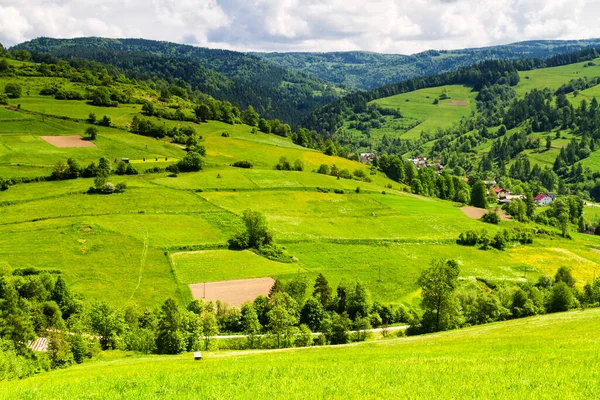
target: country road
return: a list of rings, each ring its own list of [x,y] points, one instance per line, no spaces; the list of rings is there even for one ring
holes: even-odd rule
[[[45,337],[41,337],[36,340],[28,343],[29,348],[35,351],[40,351],[44,352],[48,350],[48,339]],[[369,329],[365,332],[372,333],[379,333],[386,329],[390,332],[393,332],[406,329],[410,326],[406,325],[401,326],[393,326],[385,328],[381,328]],[[247,338],[249,335],[240,334],[235,335],[221,335],[211,336],[208,338],[212,340],[217,339],[226,339]],[[321,332],[313,332],[311,336],[318,336],[322,334]],[[256,335],[256,337],[263,337],[267,334],[259,334],[261,335]],[[360,331],[349,331],[349,333],[356,333]],[[69,332],[68,334],[73,334]]]
[[[385,328],[381,328],[369,329],[365,332],[372,333],[379,333],[386,329],[390,332],[395,331],[404,330],[408,328],[408,325],[401,326],[393,326]],[[240,334],[236,335],[223,335],[211,336],[210,339],[227,339],[244,338],[249,336],[247,335]],[[313,332],[311,336],[318,336],[322,334],[321,332]],[[262,337],[267,335],[261,333],[260,335],[256,335],[256,337]],[[356,333],[360,331],[349,331],[349,333]]]

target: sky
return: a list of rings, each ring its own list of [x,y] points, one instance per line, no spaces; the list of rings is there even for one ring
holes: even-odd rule
[[[35,0],[0,0],[0,42],[6,47],[41,36],[64,38],[95,36],[118,38],[129,37],[171,41],[199,46],[244,51],[336,51],[359,50],[387,53],[410,54],[430,49],[453,49],[503,44],[532,39],[578,39],[600,37],[600,26],[596,17],[600,11],[600,0],[327,0]]]

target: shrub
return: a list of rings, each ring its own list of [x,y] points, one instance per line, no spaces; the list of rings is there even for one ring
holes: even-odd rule
[[[92,126],[91,126],[87,128],[85,133],[86,133],[90,140],[97,140],[98,130],[96,127]]]
[[[482,216],[481,220],[484,222],[492,224],[499,224],[500,220],[500,217],[498,213],[491,211],[489,211]]]
[[[280,157],[278,164],[275,165],[275,169],[278,170],[287,171],[291,171],[292,169],[292,167],[290,163],[285,156],[281,156],[283,157]]]
[[[479,238],[477,232],[470,230],[460,234],[458,239],[457,240],[457,244],[467,246],[473,246],[477,245]]]
[[[297,159],[294,161],[294,165],[293,170],[296,171],[303,171],[304,169],[304,163],[302,160],[298,159]]]
[[[221,137],[230,137],[230,136],[229,132],[222,132]]]
[[[117,183],[115,187],[116,191],[122,192],[126,190],[127,188],[127,184],[124,182],[119,182],[121,183]]]
[[[566,311],[573,307],[575,303],[575,299],[573,293],[571,289],[566,283],[562,282],[557,282],[552,288],[548,302],[547,307],[547,312],[557,312]]]
[[[504,250],[506,246],[506,239],[504,235],[500,232],[497,232],[491,242],[491,246],[499,250]]]
[[[322,174],[328,175],[330,173],[330,169],[328,165],[326,164],[321,164],[318,169],[317,173]]]
[[[106,127],[110,127],[111,125],[111,118],[108,116],[104,115],[100,121],[98,121],[98,125],[104,126]]]
[[[22,88],[20,84],[16,83],[7,83],[5,87],[4,92],[9,98],[20,98],[22,93]]]
[[[339,194],[344,194],[344,190],[342,189],[334,189],[334,193]]]
[[[2,93],[0,93],[0,105],[8,105],[8,96],[6,94]]]
[[[177,164],[178,169],[183,172],[192,172],[201,170],[203,168],[204,162],[200,154],[196,152],[188,152]]]
[[[243,161],[237,161],[232,164],[233,167],[244,168],[249,169],[253,168],[253,163],[249,161],[245,160],[241,160]]]
[[[352,179],[352,175],[350,173],[348,169],[344,169],[340,171],[338,176],[344,179]]]

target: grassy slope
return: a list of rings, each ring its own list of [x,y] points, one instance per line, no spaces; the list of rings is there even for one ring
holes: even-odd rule
[[[400,110],[405,118],[395,119],[388,118],[381,128],[371,130],[371,136],[377,140],[384,134],[406,138],[416,138],[424,131],[433,131],[439,127],[443,128],[448,127],[476,109],[476,100],[477,92],[471,92],[469,88],[458,85],[449,85],[415,91],[380,99],[374,101],[383,106]],[[583,62],[564,66],[519,72],[521,82],[514,88],[520,98],[533,89],[549,88],[554,90],[574,79],[600,76],[600,66],[594,66],[586,67],[587,62]],[[543,167],[552,165],[561,148],[566,146],[570,140],[571,136],[569,131],[561,132],[563,139],[554,140],[555,131],[551,133],[553,140],[552,150],[548,151],[526,150],[525,154],[529,156],[531,161]],[[600,85],[583,91],[576,97],[570,94],[566,97],[577,107],[584,98],[588,101],[600,95]],[[437,105],[432,104],[434,99],[438,97],[445,89],[453,100],[468,100],[468,106],[461,106],[451,105],[449,100],[443,100]],[[600,165],[600,152],[595,152],[587,159],[583,161],[584,165],[596,170]],[[477,149],[480,154],[486,153],[492,147],[492,141],[488,141]],[[410,123],[416,121],[421,123],[412,129],[405,129]],[[542,147],[545,143],[545,134],[533,134],[542,138]],[[600,59],[595,59],[595,63],[600,65]],[[423,148],[428,148],[432,143],[427,143]]]
[[[289,278],[299,271],[311,279],[322,271],[333,284],[358,280],[365,282],[374,299],[388,302],[411,301],[416,292],[415,279],[432,257],[454,257],[460,261],[464,278],[521,279],[526,267],[530,279],[540,273],[553,274],[558,266],[575,264],[574,274],[581,282],[589,280],[598,264],[597,255],[588,248],[600,244],[595,238],[582,237],[577,242],[540,240],[534,247],[518,247],[501,252],[459,247],[453,243],[459,233],[467,229],[499,229],[468,218],[450,203],[403,194],[398,185],[377,174],[370,183],[335,178],[309,172],[324,163],[352,170],[366,166],[296,146],[290,140],[273,135],[251,134],[251,127],[211,122],[193,126],[203,136],[207,152],[207,171],[170,178],[163,174],[110,178],[115,182],[127,182],[128,192],[109,196],[91,196],[83,194],[92,183],[90,179],[17,185],[0,194],[0,258],[8,268],[60,268],[75,289],[92,299],[104,299],[118,305],[131,300],[141,305],[153,305],[169,297],[188,299],[187,284],[200,281],[263,276]],[[134,135],[121,129],[101,128],[96,148],[58,149],[41,140],[38,135],[82,134],[88,125],[29,113],[26,108],[43,101],[45,109],[69,117],[122,111],[89,106],[83,102],[58,101],[34,95],[44,81],[31,81],[30,95],[24,94],[22,112],[0,109],[0,176],[47,176],[53,165],[71,156],[83,164],[104,156],[112,158],[129,157],[140,171],[155,165],[165,166],[185,154],[178,147],[166,142]],[[299,261],[294,264],[281,264],[218,249],[241,227],[241,214],[247,207],[264,211],[279,242]],[[470,98],[469,107],[425,104],[426,92],[409,94],[414,118],[442,118],[434,112],[441,109],[464,111],[474,106],[472,94],[462,87],[449,87],[449,94],[453,99]],[[281,156],[305,161],[306,172],[284,172],[271,169]],[[244,159],[255,162],[255,170],[229,168],[231,162]],[[183,256],[184,262],[168,257],[169,253],[190,249],[205,251]],[[344,189],[344,195],[315,191],[319,188]],[[430,92],[430,101],[443,92],[437,89]],[[169,127],[183,123],[161,120]],[[125,128],[126,120],[119,121],[115,114],[116,124]],[[228,138],[220,137],[225,130],[231,134]],[[362,194],[352,193],[360,185]],[[500,228],[518,225],[510,222]],[[384,188],[390,182],[395,189]],[[142,258],[146,246],[149,254]]]
[[[503,322],[438,334],[345,346],[263,352],[238,352],[206,353],[203,362],[193,361],[191,355],[136,357],[112,360],[105,354],[106,359],[16,382],[0,384],[0,396],[6,399],[95,398],[110,399],[133,398],[171,398],[184,399],[207,398],[251,398],[255,399],[292,398],[465,398],[509,399],[538,398],[587,399],[600,397],[600,335],[600,309],[590,309]]]
[[[422,131],[432,131],[439,127],[444,128],[448,127],[462,118],[469,115],[476,108],[475,99],[477,93],[464,86],[456,85],[450,85],[433,88],[422,89],[373,101],[382,106],[395,109],[399,108],[404,117],[419,121],[422,121],[419,125],[403,134],[402,138],[415,138],[419,136]],[[451,99],[442,100],[436,105],[433,104],[434,99],[438,98],[446,90]],[[451,104],[452,100],[468,101],[468,105],[455,105]]]

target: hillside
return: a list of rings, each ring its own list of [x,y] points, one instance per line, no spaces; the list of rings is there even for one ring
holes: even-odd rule
[[[472,65],[485,60],[497,59],[508,60],[518,60],[538,58],[544,59],[557,55],[600,46],[600,39],[585,40],[545,41],[530,41],[498,46],[444,51],[431,50],[411,55],[383,54],[356,51],[321,53],[252,53],[252,54],[282,66],[309,73],[323,80],[352,89],[367,90],[417,77],[433,75]]]
[[[1,383],[0,390],[3,399],[89,398],[93,399],[142,398],[247,398],[264,399],[276,397],[297,398],[379,398],[383,397],[426,398],[483,398],[521,399],[525,397],[545,398],[586,399],[598,397],[600,313],[597,309],[541,316],[438,334],[344,346],[261,352],[227,352],[205,353],[203,361],[193,361],[191,354],[178,356],[144,357],[105,353],[95,362],[15,382]]]
[[[39,38],[16,46],[14,50],[27,50],[33,53],[33,60],[39,62],[56,62],[57,58],[70,60],[75,59],[87,59],[116,67],[130,78],[143,79],[163,79],[175,84],[184,82],[194,90],[198,90],[221,100],[227,100],[245,109],[250,104],[261,114],[268,118],[278,118],[290,123],[296,123],[309,112],[334,100],[343,92],[333,85],[314,78],[305,73],[278,66],[251,55],[238,52],[200,48],[193,46],[139,39],[116,39],[94,38],[60,39]]]
[[[339,143],[349,152],[373,151],[378,154],[408,158],[423,156],[451,168],[452,174],[490,181],[495,180],[508,189],[517,188],[517,193],[555,191],[565,194],[576,194],[587,200],[600,200],[600,189],[595,168],[599,156],[596,112],[598,87],[600,75],[598,53],[593,50],[557,56],[544,61],[532,60],[510,62],[490,61],[453,72],[420,79],[415,79],[384,87],[368,92],[350,95],[312,114],[306,123]]]
[[[405,187],[357,162],[297,146],[289,138],[257,132],[245,124],[228,124],[213,120],[198,123],[147,116],[141,103],[124,103],[114,107],[97,107],[84,100],[59,100],[38,93],[44,88],[56,84],[66,91],[85,91],[93,88],[64,78],[39,76],[23,78],[0,77],[0,85],[22,82],[22,97],[8,100],[9,108],[0,108],[0,170],[2,178],[15,178],[16,184],[0,194],[0,229],[5,240],[0,244],[0,257],[9,269],[58,267],[75,290],[92,299],[104,300],[116,305],[130,300],[140,305],[155,305],[171,295],[184,303],[190,300],[189,283],[270,276],[290,281],[299,272],[311,280],[323,272],[333,284],[358,280],[364,283],[375,300],[396,303],[413,300],[418,275],[434,256],[454,257],[461,263],[464,279],[500,279],[519,282],[526,267],[532,280],[541,274],[553,275],[558,266],[572,263],[573,258],[579,260],[572,271],[581,286],[588,281],[598,263],[593,248],[599,245],[596,237],[576,234],[576,242],[541,236],[534,246],[515,246],[501,252],[484,252],[454,244],[458,235],[466,229],[496,231],[521,225],[517,222],[504,222],[500,228],[468,218],[454,203],[404,193]],[[293,265],[257,259],[242,259],[246,269],[227,261],[236,254],[226,250],[226,240],[241,228],[241,215],[247,207],[263,211],[278,242],[297,260]],[[117,161],[125,157],[140,174],[114,176],[113,183],[126,182],[127,192],[106,197],[85,194],[94,179],[84,179],[23,183],[18,178],[33,179],[47,176],[70,157],[84,167],[102,157]],[[169,178],[163,169],[184,157],[185,153],[172,137],[154,138],[129,133],[133,117],[143,118],[169,129],[191,127],[206,150],[204,170]],[[83,135],[90,124],[85,121],[90,112],[111,117],[111,127],[98,126],[98,136],[92,147],[60,148],[47,143],[41,136]],[[153,102],[155,108],[169,113],[169,105],[147,84],[113,82],[110,87]],[[304,172],[273,170],[280,157],[303,162]],[[324,164],[349,171],[348,179],[340,179],[315,172]],[[178,103],[186,116],[192,113],[190,100],[173,97],[170,102]],[[231,163],[243,160],[252,162],[253,169],[232,168]],[[417,105],[418,93],[406,95]],[[19,74],[34,67],[25,63]],[[423,112],[425,105],[418,105],[413,110]],[[362,169],[370,179],[359,178]],[[158,167],[159,173],[143,173]],[[39,256],[30,259],[33,248]],[[452,97],[460,94],[450,87]]]

